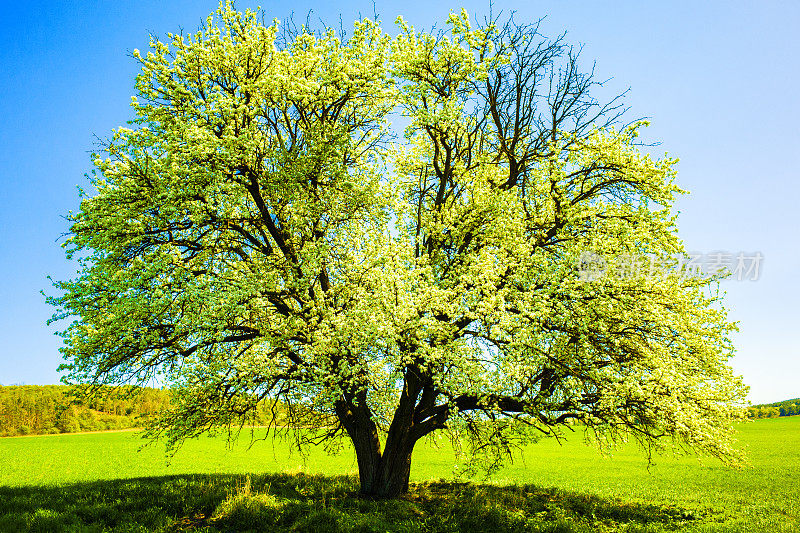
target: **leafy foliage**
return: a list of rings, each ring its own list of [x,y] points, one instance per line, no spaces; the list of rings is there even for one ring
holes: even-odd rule
[[[471,455],[489,469],[537,431],[551,434],[571,420],[612,440],[632,436],[650,448],[672,443],[736,462],[740,456],[731,444],[731,424],[743,416],[746,388],[727,366],[732,329],[710,281],[667,272],[651,277],[614,274],[588,282],[579,278],[576,263],[582,252],[667,257],[683,251],[670,207],[677,192],[673,158],[655,160],[641,152],[636,140],[643,123],[618,126],[620,103],[599,104],[589,93],[596,81],[579,69],[575,53],[560,40],[542,40],[534,26],[488,22],[473,29],[465,12],[449,16],[447,32],[420,32],[399,18],[399,35],[392,40],[373,20],[356,21],[351,37],[262,25],[254,12],[238,13],[227,3],[194,35],[170,35],[168,44],[154,39],[147,54],[133,53],[141,65],[131,128],[119,128],[96,158],[95,194],[85,194],[65,247],[82,264],[79,278],[55,284],[64,294],[49,300],[59,309],[53,319],[78,318],[64,330],[68,377],[79,383],[149,382],[153,377],[176,386],[177,400],[150,429],[176,443],[220,425],[248,424],[261,401],[281,402],[288,407],[290,426],[317,429],[295,433],[300,441],[349,436],[355,447],[364,494],[393,497],[407,489],[414,443],[439,429],[471,438]],[[394,111],[409,119],[402,143],[395,142],[388,120]]]

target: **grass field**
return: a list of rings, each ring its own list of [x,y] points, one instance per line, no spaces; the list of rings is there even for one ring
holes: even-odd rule
[[[211,531],[276,530],[317,531],[617,531],[800,531],[800,416],[760,420],[740,426],[739,439],[748,452],[752,467],[731,471],[711,459],[702,464],[692,457],[656,457],[648,471],[646,458],[632,445],[620,447],[611,457],[601,457],[594,448],[585,446],[579,436],[562,445],[546,439],[526,449],[523,456],[486,482],[480,479],[467,482],[453,478],[453,456],[449,448],[420,443],[415,451],[410,496],[397,502],[373,502],[357,499],[356,465],[349,450],[331,458],[320,449],[313,449],[306,461],[280,441],[265,440],[248,449],[249,435],[230,450],[222,438],[204,438],[188,442],[167,466],[161,445],[138,451],[143,441],[131,432],[0,439],[0,531],[142,531],[207,530]]]

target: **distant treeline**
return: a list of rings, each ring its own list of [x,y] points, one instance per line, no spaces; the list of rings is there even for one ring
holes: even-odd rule
[[[109,388],[89,401],[78,399],[75,388],[63,385],[14,385],[0,387],[0,437],[24,435],[70,433],[97,431],[142,427],[148,418],[169,407],[171,391],[163,389],[131,387]],[[748,417],[756,419],[800,415],[800,397],[775,403],[749,406]],[[259,404],[258,413],[253,421],[255,425],[267,424],[271,421],[270,406]]]
[[[51,434],[122,429],[141,426],[146,418],[159,412],[168,406],[170,394],[169,390],[124,387],[116,389],[109,388],[88,402],[77,399],[74,388],[63,385],[34,386],[30,385],[0,386],[0,437],[35,434]]]
[[[173,392],[168,389],[161,389],[127,386],[102,388],[88,400],[81,399],[76,388],[64,385],[20,385],[0,386],[0,437],[45,434],[73,433],[89,431],[100,431],[143,427],[147,419],[169,407]],[[274,423],[285,424],[285,410],[283,405],[270,401],[260,401],[248,419],[248,425],[269,425]]]
[[[800,398],[793,399],[767,404],[756,405],[748,407],[748,415],[752,418],[760,419],[761,418],[771,418],[783,416],[790,416],[800,414]]]

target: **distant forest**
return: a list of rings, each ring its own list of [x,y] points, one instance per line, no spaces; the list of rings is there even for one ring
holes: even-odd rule
[[[800,414],[800,397],[794,399],[786,400],[769,404],[761,404],[748,407],[750,417],[758,419],[761,418],[771,418],[796,415]]]
[[[112,430],[143,427],[147,419],[169,407],[172,393],[169,389],[159,389],[127,386],[102,388],[91,400],[79,400],[74,387],[63,385],[18,385],[0,386],[0,437]],[[250,422],[254,425],[267,425],[273,421],[273,415],[282,416],[282,408],[267,402],[260,402],[257,411]]]
[[[125,387],[114,390],[110,389],[87,403],[77,399],[73,388],[65,385],[51,385],[43,386],[21,385],[17,386],[0,386],[0,437],[36,434],[51,434],[122,429],[141,426],[146,418],[169,406],[169,391],[151,388],[139,388]]]
[[[171,392],[165,389],[123,387],[116,389],[110,389],[88,402],[77,399],[74,388],[63,385],[14,385],[0,387],[0,437],[43,434],[75,433],[89,431],[99,431],[142,427],[147,418],[156,414],[169,406]],[[748,408],[750,418],[757,419],[796,415],[800,414],[800,398],[768,404],[755,405]],[[267,424],[270,418],[267,406],[263,406],[263,413],[259,412],[255,424]]]

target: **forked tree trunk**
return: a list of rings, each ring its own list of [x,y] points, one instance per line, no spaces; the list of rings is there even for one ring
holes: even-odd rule
[[[382,499],[398,497],[408,491],[412,453],[414,443],[407,439],[403,439],[399,442],[393,442],[389,436],[384,452],[380,454],[378,442],[368,448],[361,446],[356,446],[356,455],[359,468],[360,486],[360,491],[363,496]]]
[[[352,410],[348,410],[346,429],[352,441],[355,450],[359,472],[360,491],[363,496],[383,499],[396,497],[408,491],[412,452],[416,440],[412,435],[410,429],[394,423],[388,432],[385,447],[382,452],[377,428],[369,418],[353,416]]]
[[[415,404],[419,391],[417,386],[413,391],[407,380],[386,437],[385,447],[382,452],[377,427],[366,404],[366,392],[362,392],[353,402],[344,398],[336,403],[336,414],[353,442],[359,469],[360,491],[363,496],[375,498],[394,498],[408,491],[412,454],[415,443],[422,435],[414,429],[413,413]]]

